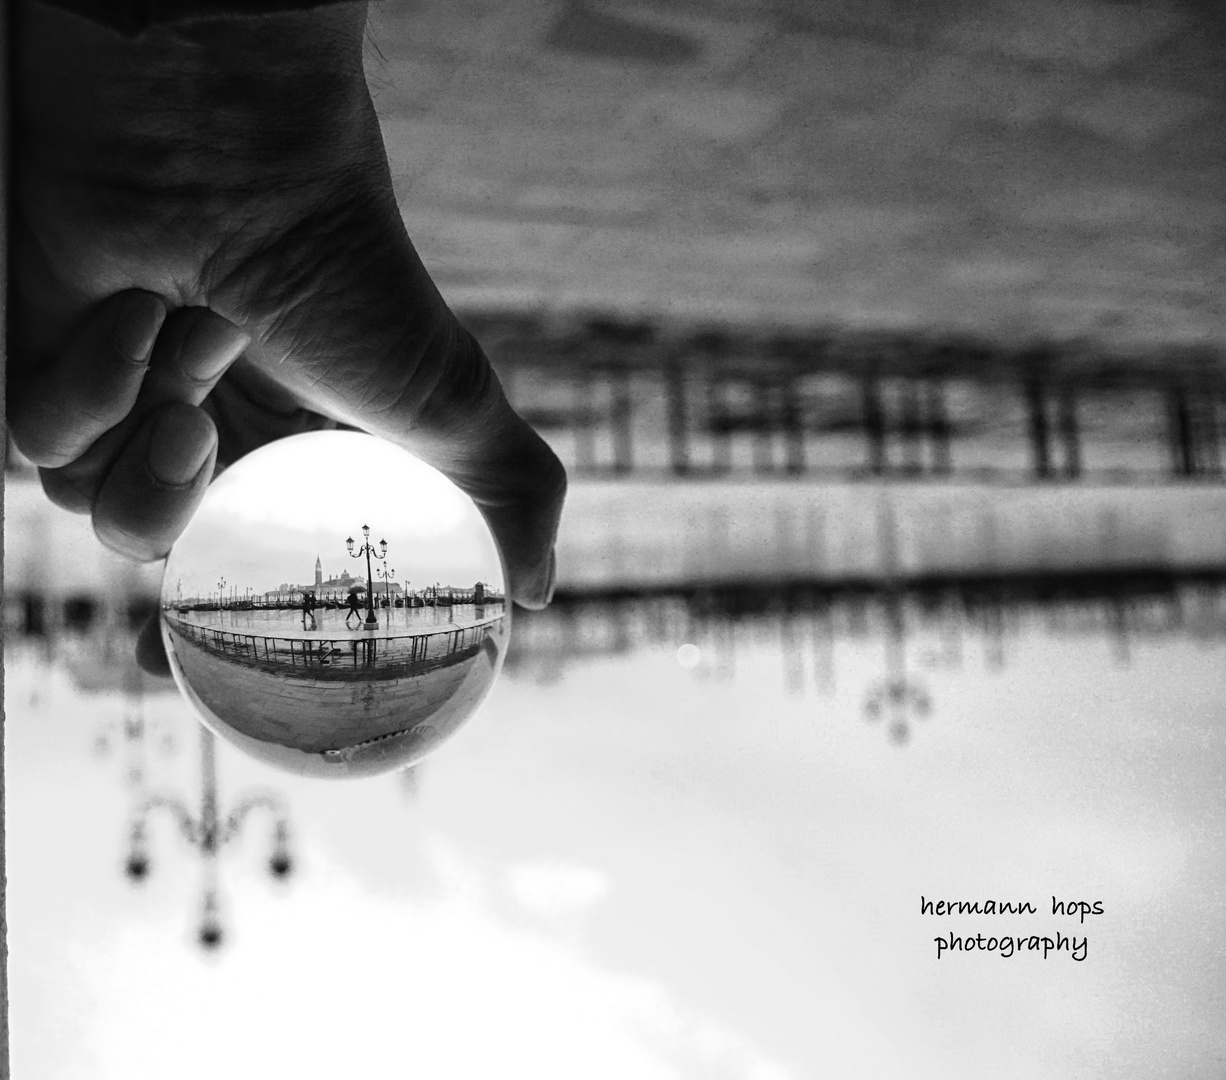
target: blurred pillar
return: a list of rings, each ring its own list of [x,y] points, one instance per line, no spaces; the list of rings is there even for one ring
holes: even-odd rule
[[[798,475],[805,470],[805,432],[803,402],[801,398],[796,379],[789,377],[779,386],[781,419],[785,440],[785,468],[790,475]]]
[[[759,377],[752,382],[752,428],[754,440],[753,461],[755,473],[769,473],[774,471],[773,439],[778,426],[775,420],[770,386],[766,379]]]
[[[705,395],[705,424],[712,446],[712,467],[716,472],[725,473],[731,470],[731,431],[726,403],[727,381],[725,375],[719,371],[708,375],[704,389]]]
[[[575,403],[574,416],[576,423],[576,471],[591,473],[596,468],[595,440],[595,426],[597,414],[593,406],[593,372],[586,370],[574,378],[572,385]]]
[[[1173,472],[1179,476],[1193,476],[1196,471],[1195,450],[1192,431],[1192,424],[1186,391],[1183,387],[1175,387],[1170,392],[1168,400],[1169,435]]]
[[[1200,422],[1202,438],[1203,452],[1200,471],[1217,476],[1221,475],[1220,437],[1217,419],[1219,401],[1218,394],[1210,388],[1206,388],[1200,396],[1201,413]]]
[[[868,443],[868,466],[873,475],[880,475],[886,470],[886,448],[885,443],[886,429],[884,413],[880,393],[880,385],[877,376],[870,376],[862,381],[863,421]]]
[[[1075,388],[1067,385],[1062,387],[1058,402],[1058,425],[1064,453],[1063,474],[1071,478],[1080,476],[1082,467],[1080,439]]]
[[[1035,379],[1026,384],[1026,398],[1028,411],[1029,433],[1032,451],[1034,475],[1046,479],[1052,475],[1050,433],[1046,408],[1046,398],[1042,384]]]
[[[688,410],[685,366],[682,357],[675,355],[668,361],[666,371],[666,386],[670,459],[670,466],[673,472],[680,475],[687,473],[690,465],[688,441]]]
[[[614,472],[621,474],[629,473],[633,467],[633,434],[632,393],[633,377],[637,371],[624,365],[610,369],[613,398],[612,409]]]
[[[952,471],[951,430],[948,414],[944,383],[939,380],[933,380],[928,383],[926,404],[927,428],[931,439],[932,451],[931,471],[938,474],[948,474]]]
[[[921,409],[918,383],[913,379],[904,379],[901,384],[901,405],[899,423],[902,435],[903,472],[914,475],[922,473],[924,464],[924,425],[921,418]]]

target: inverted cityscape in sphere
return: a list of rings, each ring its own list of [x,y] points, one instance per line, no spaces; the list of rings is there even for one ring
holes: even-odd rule
[[[247,456],[217,479],[167,561],[161,596],[161,631],[175,679],[206,724],[220,737],[267,764],[304,776],[367,777],[416,763],[448,738],[481,704],[500,670],[509,641],[510,613],[501,558],[487,525],[471,499],[437,471],[401,449],[362,433],[328,431],[282,439]]]

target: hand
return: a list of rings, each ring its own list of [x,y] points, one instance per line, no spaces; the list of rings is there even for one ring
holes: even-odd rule
[[[74,512],[92,513],[96,533],[109,547],[139,560],[164,556],[192,516],[213,475],[218,446],[214,421],[200,406],[225,371],[250,341],[246,334],[206,308],[182,308],[168,315],[160,298],[149,292],[130,290],[100,302],[74,332],[60,354],[33,367],[10,401],[10,431],[20,450],[39,463],[43,486],[53,502]]]
[[[130,39],[30,0],[19,6],[14,114],[13,335],[10,420],[19,446],[44,468],[44,485],[56,500],[91,511],[103,541],[140,558],[164,554],[204,489],[215,440],[223,464],[273,438],[331,419],[388,438],[437,466],[476,500],[504,551],[512,598],[532,608],[546,603],[552,590],[554,541],[566,486],[562,466],[535,433],[511,410],[480,348],[449,312],[411,246],[396,203],[360,60],[365,4],[343,4],[301,13],[195,22]],[[127,303],[146,304],[146,339],[135,333],[125,352],[104,338]],[[191,478],[147,499],[157,460],[178,464],[162,479]],[[166,416],[181,418],[161,443]]]

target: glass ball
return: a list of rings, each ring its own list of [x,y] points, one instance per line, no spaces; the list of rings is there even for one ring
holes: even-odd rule
[[[507,650],[511,617],[504,567],[490,530],[472,500],[436,470],[398,447],[362,433],[325,431],[278,440],[244,457],[214,481],[192,521],[168,556],[161,594],[161,630],[174,679],[214,734],[271,766],[314,777],[363,777],[411,766],[451,736],[476,710],[497,677]]]

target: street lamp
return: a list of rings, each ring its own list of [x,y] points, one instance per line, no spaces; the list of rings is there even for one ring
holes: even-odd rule
[[[365,625],[367,629],[373,629],[377,627],[378,623],[373,606],[373,574],[371,568],[371,556],[375,549],[369,540],[370,532],[369,526],[363,524],[362,528],[364,541],[355,551],[355,541],[351,536],[347,540],[347,548],[351,557],[360,559],[365,555],[368,571],[367,610]],[[374,556],[381,560],[386,558],[387,544],[386,540],[379,540],[380,551]]]
[[[218,588],[218,602],[219,622],[221,619],[221,614],[224,610],[224,592],[226,584],[226,580],[224,576],[219,579]]]
[[[384,558],[382,570],[376,568],[376,574],[384,580],[385,584],[385,596],[386,606],[390,607],[390,580],[395,574],[394,567],[389,571],[387,568],[387,562]]]
[[[219,909],[217,862],[220,850],[237,836],[249,814],[256,809],[267,809],[274,818],[274,846],[266,867],[272,876],[283,879],[291,873],[293,865],[288,845],[288,823],[281,801],[271,794],[255,794],[243,799],[222,821],[218,806],[214,737],[208,729],[200,726],[201,767],[201,803],[199,817],[195,817],[186,805],[175,796],[153,795],[141,805],[134,816],[130,834],[130,846],[124,872],[134,882],[141,882],[151,872],[147,838],[147,820],[152,810],[165,809],[172,814],[184,838],[199,854],[204,864],[205,880],[197,939],[206,950],[218,947],[224,938]]]

